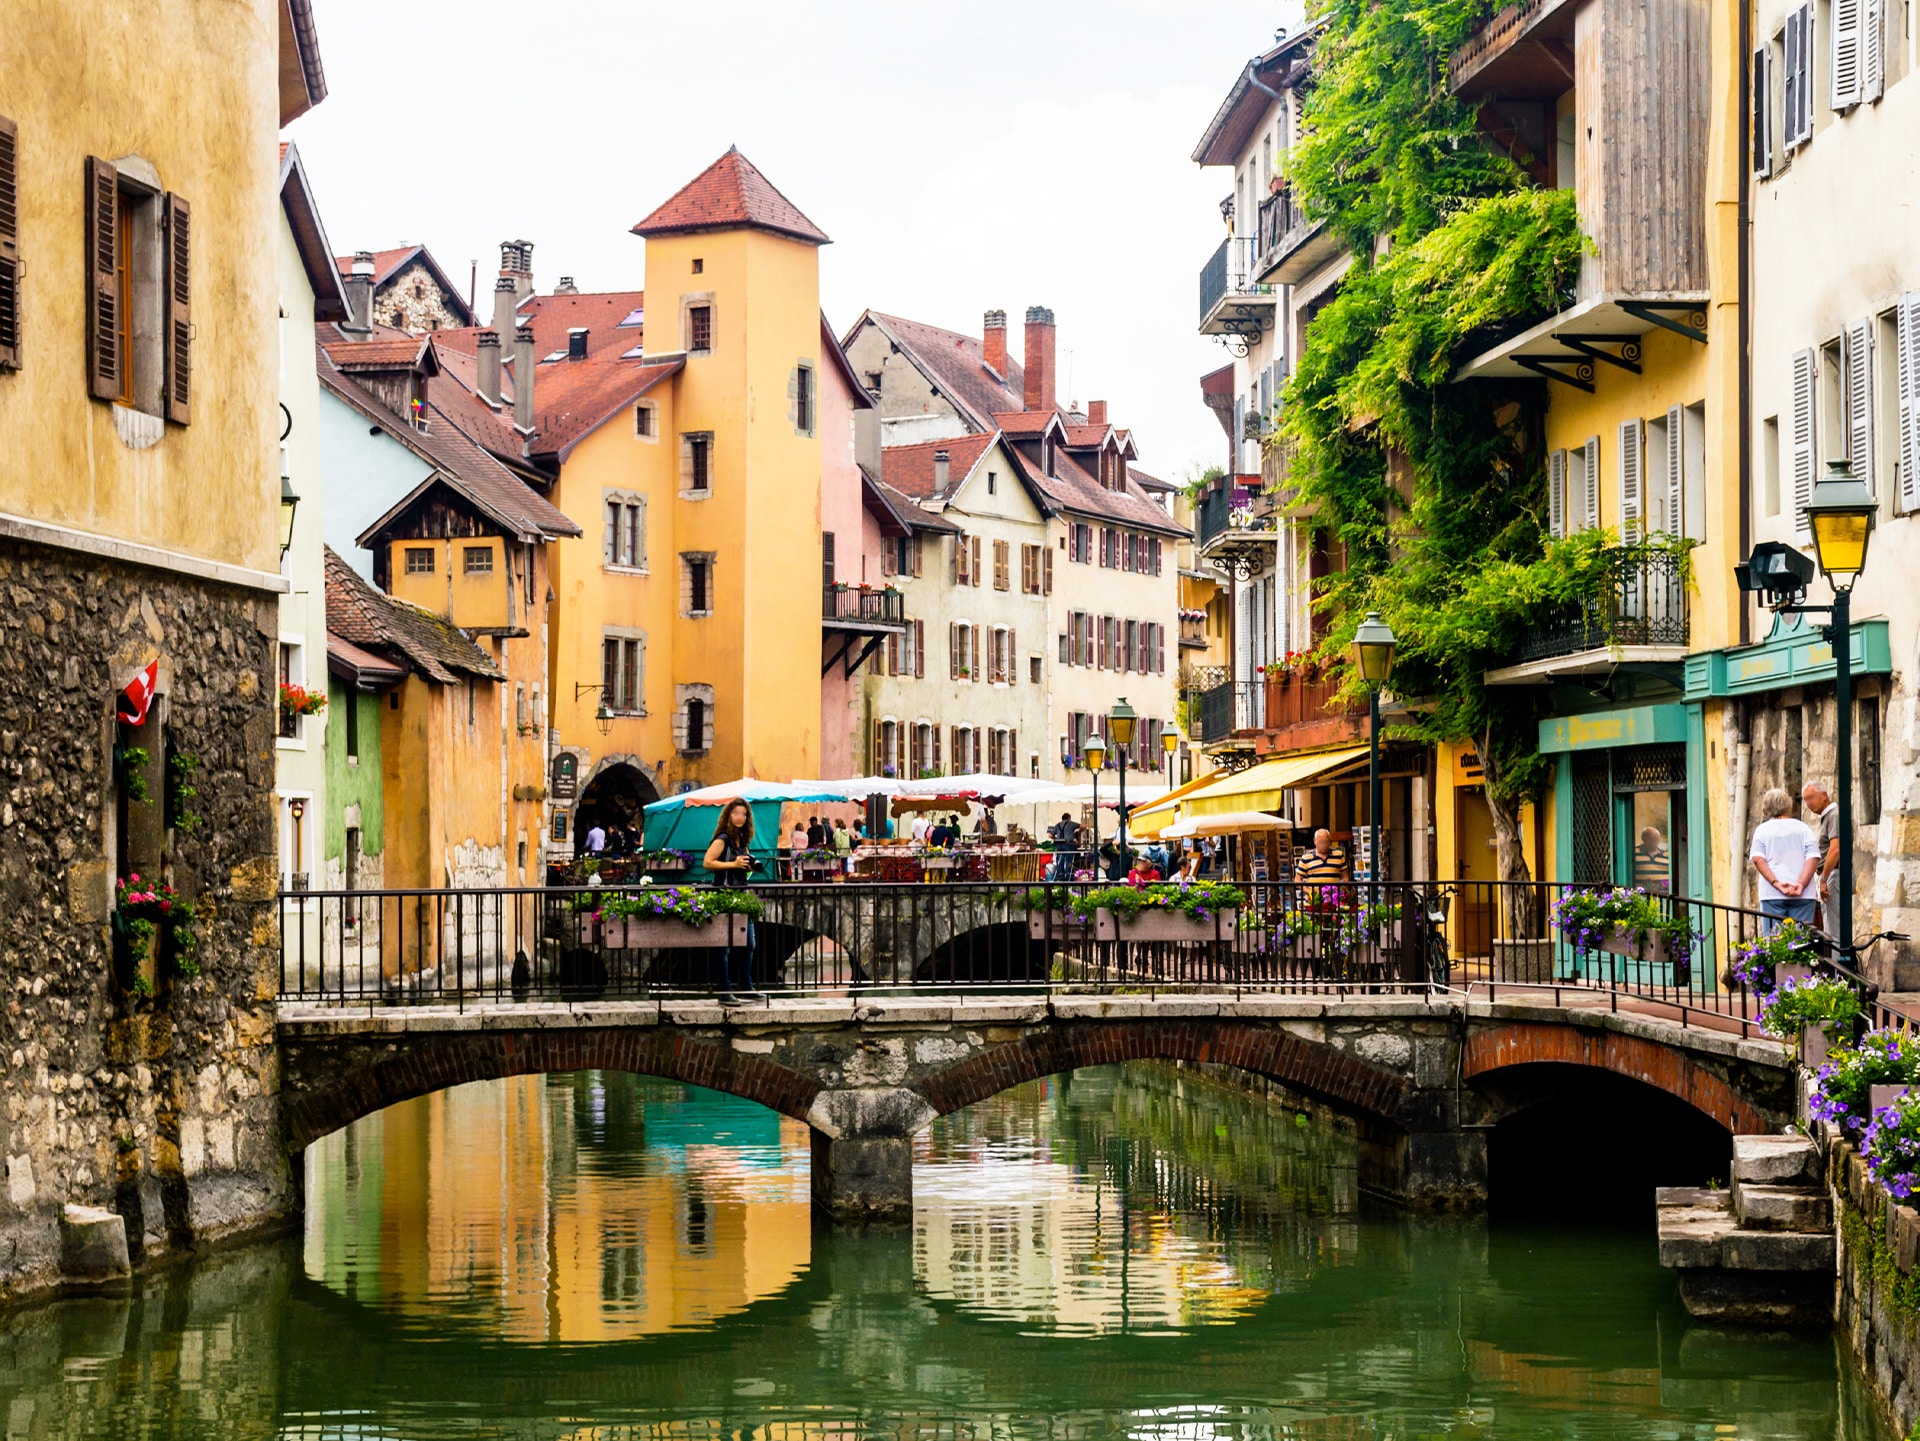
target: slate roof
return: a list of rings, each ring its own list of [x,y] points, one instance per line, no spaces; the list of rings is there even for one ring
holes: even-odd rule
[[[464,677],[501,681],[505,677],[484,650],[466,632],[420,608],[383,594],[357,574],[331,547],[325,549],[326,619],[328,631],[354,646],[402,663],[441,684],[454,684]]]
[[[995,412],[1018,413],[1022,404],[1024,373],[1020,364],[1009,357],[1007,374],[998,381],[986,366],[981,339],[903,318],[868,310],[847,337],[849,343],[862,322],[872,321],[962,414],[977,431],[993,430]]]
[[[740,153],[736,145],[631,229],[641,236],[677,234],[722,229],[758,228],[816,244],[828,244],[831,240]]]

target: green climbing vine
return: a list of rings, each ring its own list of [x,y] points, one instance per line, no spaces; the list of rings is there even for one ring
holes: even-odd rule
[[[1571,192],[1537,188],[1522,167],[1531,157],[1504,154],[1481,133],[1475,107],[1451,96],[1445,75],[1449,56],[1495,9],[1484,0],[1413,0],[1386,7],[1364,0],[1325,0],[1302,141],[1287,156],[1286,175],[1304,209],[1341,238],[1354,258],[1337,291],[1312,320],[1309,341],[1283,399],[1281,426],[1289,451],[1287,482],[1342,558],[1314,601],[1328,623],[1321,656],[1342,666],[1354,627],[1366,610],[1381,610],[1400,640],[1393,690],[1420,703],[1398,735],[1427,742],[1472,740],[1482,759],[1504,877],[1528,874],[1518,835],[1518,805],[1543,789],[1549,769],[1537,752],[1537,719],[1524,692],[1489,693],[1483,672],[1506,662],[1530,615],[1576,602],[1604,580],[1606,536],[1595,532],[1551,544],[1546,536],[1544,463],[1537,400],[1524,385],[1507,392],[1448,383],[1460,359],[1569,303],[1584,249]]]

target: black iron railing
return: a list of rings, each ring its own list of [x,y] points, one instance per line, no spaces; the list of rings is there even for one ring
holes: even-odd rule
[[[1265,723],[1265,680],[1225,681],[1199,694],[1198,701],[1198,732],[1195,739],[1208,743],[1224,740],[1238,730],[1258,729]]]
[[[904,623],[904,594],[895,590],[884,589],[876,590],[838,584],[823,588],[823,619],[830,621],[899,624]]]
[[[1065,987],[1122,990],[1476,991],[1493,996],[1545,993],[1561,1005],[1634,1006],[1750,1032],[1757,1028],[1757,1002],[1725,974],[1730,950],[1770,924],[1757,913],[1680,897],[1655,897],[1665,928],[1645,937],[1558,929],[1555,903],[1576,887],[1555,883],[1243,882],[1241,906],[1196,918],[1148,909],[1134,921],[1094,904],[1097,882],[1048,880],[1045,884],[836,882],[755,886],[764,911],[752,924],[727,916],[700,932],[677,921],[638,922],[609,915],[604,903],[622,887],[308,892],[281,896],[281,1000],[323,1003],[457,1003],[713,994],[751,951],[753,987],[799,993]],[[1809,959],[1876,1000],[1872,986],[1832,963],[1829,951]]]
[[[1608,565],[1595,594],[1581,604],[1546,614],[1525,632],[1518,658],[1521,663],[1616,646],[1686,646],[1689,640],[1688,598],[1683,562],[1675,552],[1624,547],[1607,552]]]
[[[1256,239],[1251,235],[1229,237],[1223,241],[1201,270],[1199,278],[1200,304],[1200,324],[1204,326],[1222,301],[1231,295],[1268,294],[1270,288],[1257,284],[1255,275]]]

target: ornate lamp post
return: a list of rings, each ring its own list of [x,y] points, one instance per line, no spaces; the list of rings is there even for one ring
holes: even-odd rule
[[[1098,787],[1099,775],[1106,762],[1106,745],[1097,732],[1089,735],[1082,747],[1082,762],[1092,778],[1093,791],[1092,808],[1093,855],[1096,868],[1098,861]]]
[[[1119,773],[1118,838],[1124,860],[1128,859],[1126,779],[1130,749],[1135,737],[1138,721],[1137,714],[1127,703],[1125,697],[1120,697],[1108,717],[1108,732],[1117,756]]]
[[[1369,882],[1377,886],[1382,869],[1380,841],[1381,784],[1379,759],[1380,692],[1390,677],[1398,640],[1378,611],[1369,611],[1356,631],[1353,642],[1356,664],[1369,693]]]
[[[1165,758],[1167,785],[1169,793],[1174,789],[1174,776],[1173,765],[1179,742],[1178,732],[1174,730],[1164,731],[1161,737]]]

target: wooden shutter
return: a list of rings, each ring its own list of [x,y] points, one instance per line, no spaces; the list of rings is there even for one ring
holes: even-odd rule
[[[1685,412],[1681,405],[1669,407],[1666,418],[1666,447],[1663,459],[1666,496],[1666,529],[1668,534],[1676,539],[1686,535],[1684,496],[1684,458]]]
[[[1154,630],[1154,672],[1158,674],[1165,674],[1164,649],[1164,641],[1166,629],[1163,623],[1155,623]]]
[[[977,726],[973,728],[972,739],[972,771],[978,773],[981,769],[981,730]]]
[[[165,253],[164,314],[163,333],[165,344],[164,414],[167,421],[183,425],[189,423],[192,352],[190,211],[187,201],[171,193],[165,195],[162,219]]]
[[[1829,44],[1830,76],[1830,107],[1838,112],[1859,103],[1861,84],[1861,29],[1863,0],[1830,0],[1831,34]]]
[[[1785,17],[1783,32],[1782,102],[1782,126],[1783,142],[1787,149],[1793,148],[1801,138],[1798,133],[1798,105],[1800,41],[1800,10],[1790,8]]]
[[[1847,432],[1847,455],[1852,473],[1877,495],[1876,478],[1874,472],[1872,323],[1870,319],[1850,324],[1843,330],[1844,404]]]
[[[90,392],[95,399],[116,400],[121,392],[120,322],[117,268],[119,245],[117,232],[119,215],[117,172],[109,162],[90,156],[86,162],[87,216],[86,220],[88,333],[87,352]]]
[[[1016,777],[1019,773],[1017,741],[1017,729],[1010,728],[1006,733],[1005,744],[1006,774]]]
[[[883,722],[877,720],[873,723],[870,752],[867,773],[872,776],[881,776],[885,764],[883,746]]]
[[[0,115],[0,369],[18,369],[21,363],[20,274],[18,213],[17,128],[12,120]]]
[[[956,622],[949,622],[950,679],[955,680],[959,679],[960,659],[960,625]]]
[[[978,683],[982,678],[982,627],[976,624],[971,628],[970,665],[971,680]]]
[[[1567,483],[1568,453],[1564,450],[1556,450],[1550,453],[1548,467],[1549,477],[1549,534],[1557,539],[1567,535]]]
[[[880,561],[880,572],[883,577],[895,574],[896,547],[898,543],[894,538],[888,538],[882,542]]]
[[[1043,547],[1041,551],[1042,558],[1042,573],[1041,584],[1042,594],[1051,595],[1053,588],[1053,569],[1054,565],[1052,548]]]
[[[925,678],[925,658],[924,621],[917,619],[913,622],[914,630],[914,678]]]
[[[1861,84],[1859,101],[1863,103],[1877,101],[1883,94],[1885,65],[1884,56],[1885,0],[1861,0]]]
[[[1645,493],[1643,457],[1644,433],[1642,421],[1637,418],[1621,422],[1618,428],[1620,531],[1623,542],[1632,545],[1641,539],[1645,522]]]
[[[1901,296],[1896,309],[1896,343],[1898,403],[1900,437],[1899,482],[1899,507],[1903,513],[1920,509],[1920,292],[1910,292]]]
[[[1017,631],[1010,626],[1006,632],[1007,670],[1006,680],[1010,685],[1019,683],[1020,657],[1017,642]]]
[[[982,550],[980,537],[974,535],[971,539],[971,584],[975,587],[980,586],[982,579]]]
[[[1584,472],[1582,529],[1596,529],[1600,522],[1600,446],[1599,437],[1590,437],[1583,448],[1584,458],[1583,466]]]
[[[1750,148],[1751,173],[1757,178],[1766,179],[1772,173],[1771,118],[1771,80],[1770,47],[1762,44],[1752,54],[1751,98],[1752,102]]]
[[[1810,502],[1816,473],[1815,392],[1817,369],[1816,354],[1811,348],[1794,353],[1791,362],[1790,392],[1791,408],[1789,431],[1793,513],[1796,532],[1801,535],[1808,534],[1805,506]]]
[[[930,737],[931,753],[929,761],[929,768],[936,771],[941,770],[941,733],[938,725],[930,725],[928,729]]]
[[[961,744],[960,729],[957,725],[949,726],[949,753],[956,775],[965,764],[965,759]]]
[[[922,576],[923,539],[919,536],[912,536],[909,540],[909,556],[911,563],[911,573],[914,578]]]

